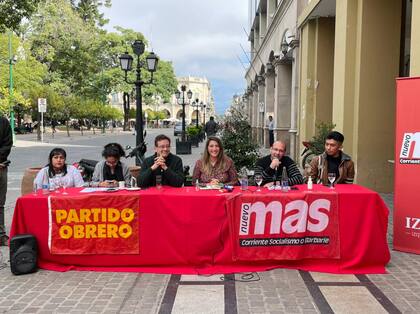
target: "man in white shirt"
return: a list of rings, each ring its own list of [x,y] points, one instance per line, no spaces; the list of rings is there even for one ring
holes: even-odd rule
[[[269,132],[269,144],[271,148],[274,142],[274,124],[273,117],[270,115],[268,118],[269,120],[267,124]]]

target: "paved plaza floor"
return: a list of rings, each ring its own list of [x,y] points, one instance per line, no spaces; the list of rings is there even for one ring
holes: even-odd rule
[[[21,276],[13,276],[10,271],[8,247],[0,247],[0,313],[420,313],[420,255],[391,251],[391,261],[387,266],[387,274],[377,275],[336,275],[285,269],[278,269],[262,272],[206,276],[149,274],[145,273],[97,272],[80,271],[58,272],[39,270],[35,273]],[[102,146],[108,142],[115,141],[133,145],[134,137],[131,133],[115,131],[111,134],[87,134],[82,137],[77,134],[72,134],[72,140],[60,133],[53,139],[47,136],[46,143],[37,143],[33,135],[18,136],[18,142],[11,155],[13,163],[9,170],[9,189],[6,213],[6,222],[9,229],[16,199],[20,194],[20,183],[25,167],[45,164],[48,152],[54,146],[64,146],[71,161],[86,158],[99,159]],[[388,232],[388,241],[392,249],[392,224],[393,194],[381,194],[391,211]],[[204,148],[202,144],[199,148],[194,148],[192,155],[183,157],[184,163],[192,166]],[[163,130],[150,130],[147,138],[150,153],[154,136]],[[172,129],[165,129],[163,133],[171,134]]]

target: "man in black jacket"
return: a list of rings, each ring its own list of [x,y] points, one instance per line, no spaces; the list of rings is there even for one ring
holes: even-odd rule
[[[13,144],[12,135],[12,131],[9,122],[5,117],[1,116],[0,119],[0,246],[7,245],[7,236],[5,231],[4,208],[6,198],[7,188],[7,159],[10,152]]]
[[[287,173],[289,186],[291,186],[303,183],[303,178],[301,174],[294,161],[289,157],[285,156],[286,150],[286,145],[281,141],[275,141],[270,149],[270,155],[268,155],[259,159],[256,164],[255,174],[261,174],[263,178],[262,185],[268,187],[272,185],[274,180],[281,180],[282,171],[283,167],[286,167],[286,171]]]
[[[183,167],[182,160],[177,156],[170,153],[170,139],[164,134],[156,136],[155,141],[155,154],[145,159],[142,166],[138,178],[138,182],[141,187],[156,186],[156,176],[161,176],[161,184],[176,187],[181,187],[184,182]]]
[[[207,137],[211,136],[215,136],[217,131],[217,124],[214,120],[214,118],[215,117],[211,116],[209,121],[205,124],[205,132]]]

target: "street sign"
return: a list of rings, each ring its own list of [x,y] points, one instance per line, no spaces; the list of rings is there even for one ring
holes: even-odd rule
[[[38,98],[38,111],[41,113],[45,113],[47,109],[47,100],[44,98]]]

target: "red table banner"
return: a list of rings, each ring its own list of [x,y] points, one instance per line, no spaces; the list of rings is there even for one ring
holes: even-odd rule
[[[68,197],[50,196],[48,201],[49,207],[49,246],[51,254],[139,254],[139,195],[83,195],[70,198]]]
[[[309,258],[340,258],[339,228],[338,217],[337,194],[333,192],[321,193],[292,192],[279,194],[244,194],[233,198],[227,203],[230,223],[231,238],[233,242],[233,260],[295,260]]]
[[[396,81],[397,90],[396,105],[396,127],[395,150],[395,173],[394,196],[394,218],[393,222],[394,234],[393,239],[394,249],[406,252],[420,254],[420,186],[419,182],[420,174],[420,112],[419,99],[420,77],[412,78],[401,78]]]

